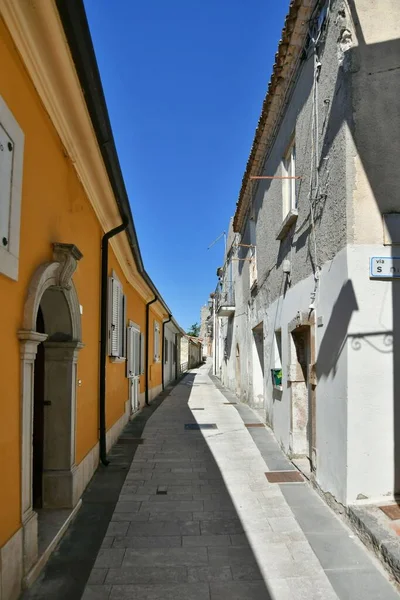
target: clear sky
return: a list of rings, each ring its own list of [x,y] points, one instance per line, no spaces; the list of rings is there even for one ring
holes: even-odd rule
[[[199,319],[200,308],[216,285],[216,268],[222,264],[224,247],[222,239],[209,250],[208,246],[225,230],[234,211],[243,175],[288,7],[289,0],[146,0],[85,0],[86,8],[119,157],[131,205],[145,267],[179,323],[185,329]]]

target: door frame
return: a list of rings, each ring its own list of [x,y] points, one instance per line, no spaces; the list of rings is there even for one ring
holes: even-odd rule
[[[129,399],[131,414],[135,413],[140,409],[139,396],[140,387],[141,355],[141,333],[139,325],[130,320],[129,319],[127,329],[127,359],[126,363],[127,367],[127,374],[129,389]],[[135,335],[130,334],[136,334],[137,338],[137,344],[135,344]]]
[[[312,471],[316,471],[317,445],[316,408],[316,388],[317,384],[315,364],[316,357],[315,328],[315,311],[311,312],[298,312],[297,316],[288,324],[288,338],[289,359],[287,381],[290,388],[291,417],[290,434],[290,448],[294,456],[300,456],[308,454]],[[307,383],[298,362],[296,352],[293,335],[296,331],[307,330],[308,338],[309,353],[307,363]],[[293,386],[300,383],[306,383],[307,387],[307,395],[306,404],[297,408],[294,401]],[[306,424],[301,417],[299,410],[307,413],[307,419]],[[300,445],[296,442],[296,438],[301,440]],[[303,426],[299,425],[301,422]]]

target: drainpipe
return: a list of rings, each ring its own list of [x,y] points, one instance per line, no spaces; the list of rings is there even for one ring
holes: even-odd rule
[[[167,321],[163,321],[162,324],[162,373],[162,390],[164,390],[164,360],[165,352],[164,343],[165,325],[170,322],[172,318],[172,314],[169,314],[169,317]]]
[[[109,239],[122,232],[128,227],[129,221],[127,217],[123,215],[123,223],[103,235],[101,246],[101,294],[100,317],[100,356],[99,379],[99,435],[100,457],[101,462],[106,466],[109,464],[106,454],[106,367],[107,345],[107,332],[108,278],[108,245]]]
[[[178,334],[175,334],[175,380],[179,379],[178,378]]]
[[[149,366],[149,309],[150,305],[157,301],[158,299],[157,295],[155,295],[154,299],[146,303],[146,344],[145,367],[145,404],[149,406],[149,399],[148,401],[149,396],[148,392],[149,386],[149,372],[148,374]]]

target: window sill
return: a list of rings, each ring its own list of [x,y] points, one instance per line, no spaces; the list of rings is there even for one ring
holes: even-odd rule
[[[279,391],[283,391],[283,386],[281,385],[273,385],[273,387],[274,389]]]
[[[298,210],[296,209],[291,209],[285,218],[278,231],[276,237],[277,240],[283,240],[286,236],[292,225],[297,221],[298,215]]]
[[[118,364],[120,363],[124,363],[126,362],[126,358],[124,357],[119,357],[111,356],[110,359],[111,362],[114,363]]]

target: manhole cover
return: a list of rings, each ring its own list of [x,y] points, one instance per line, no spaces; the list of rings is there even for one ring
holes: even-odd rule
[[[304,482],[303,476],[297,471],[273,471],[265,473],[266,479],[271,483]]]
[[[192,411],[204,410],[204,408],[191,408]]]
[[[216,424],[204,424],[192,423],[188,423],[190,424],[185,424],[184,428],[187,430],[191,430],[210,429],[217,429],[217,428]]]
[[[262,423],[249,423],[244,425],[246,426],[244,427],[251,428],[264,427],[264,424]]]

